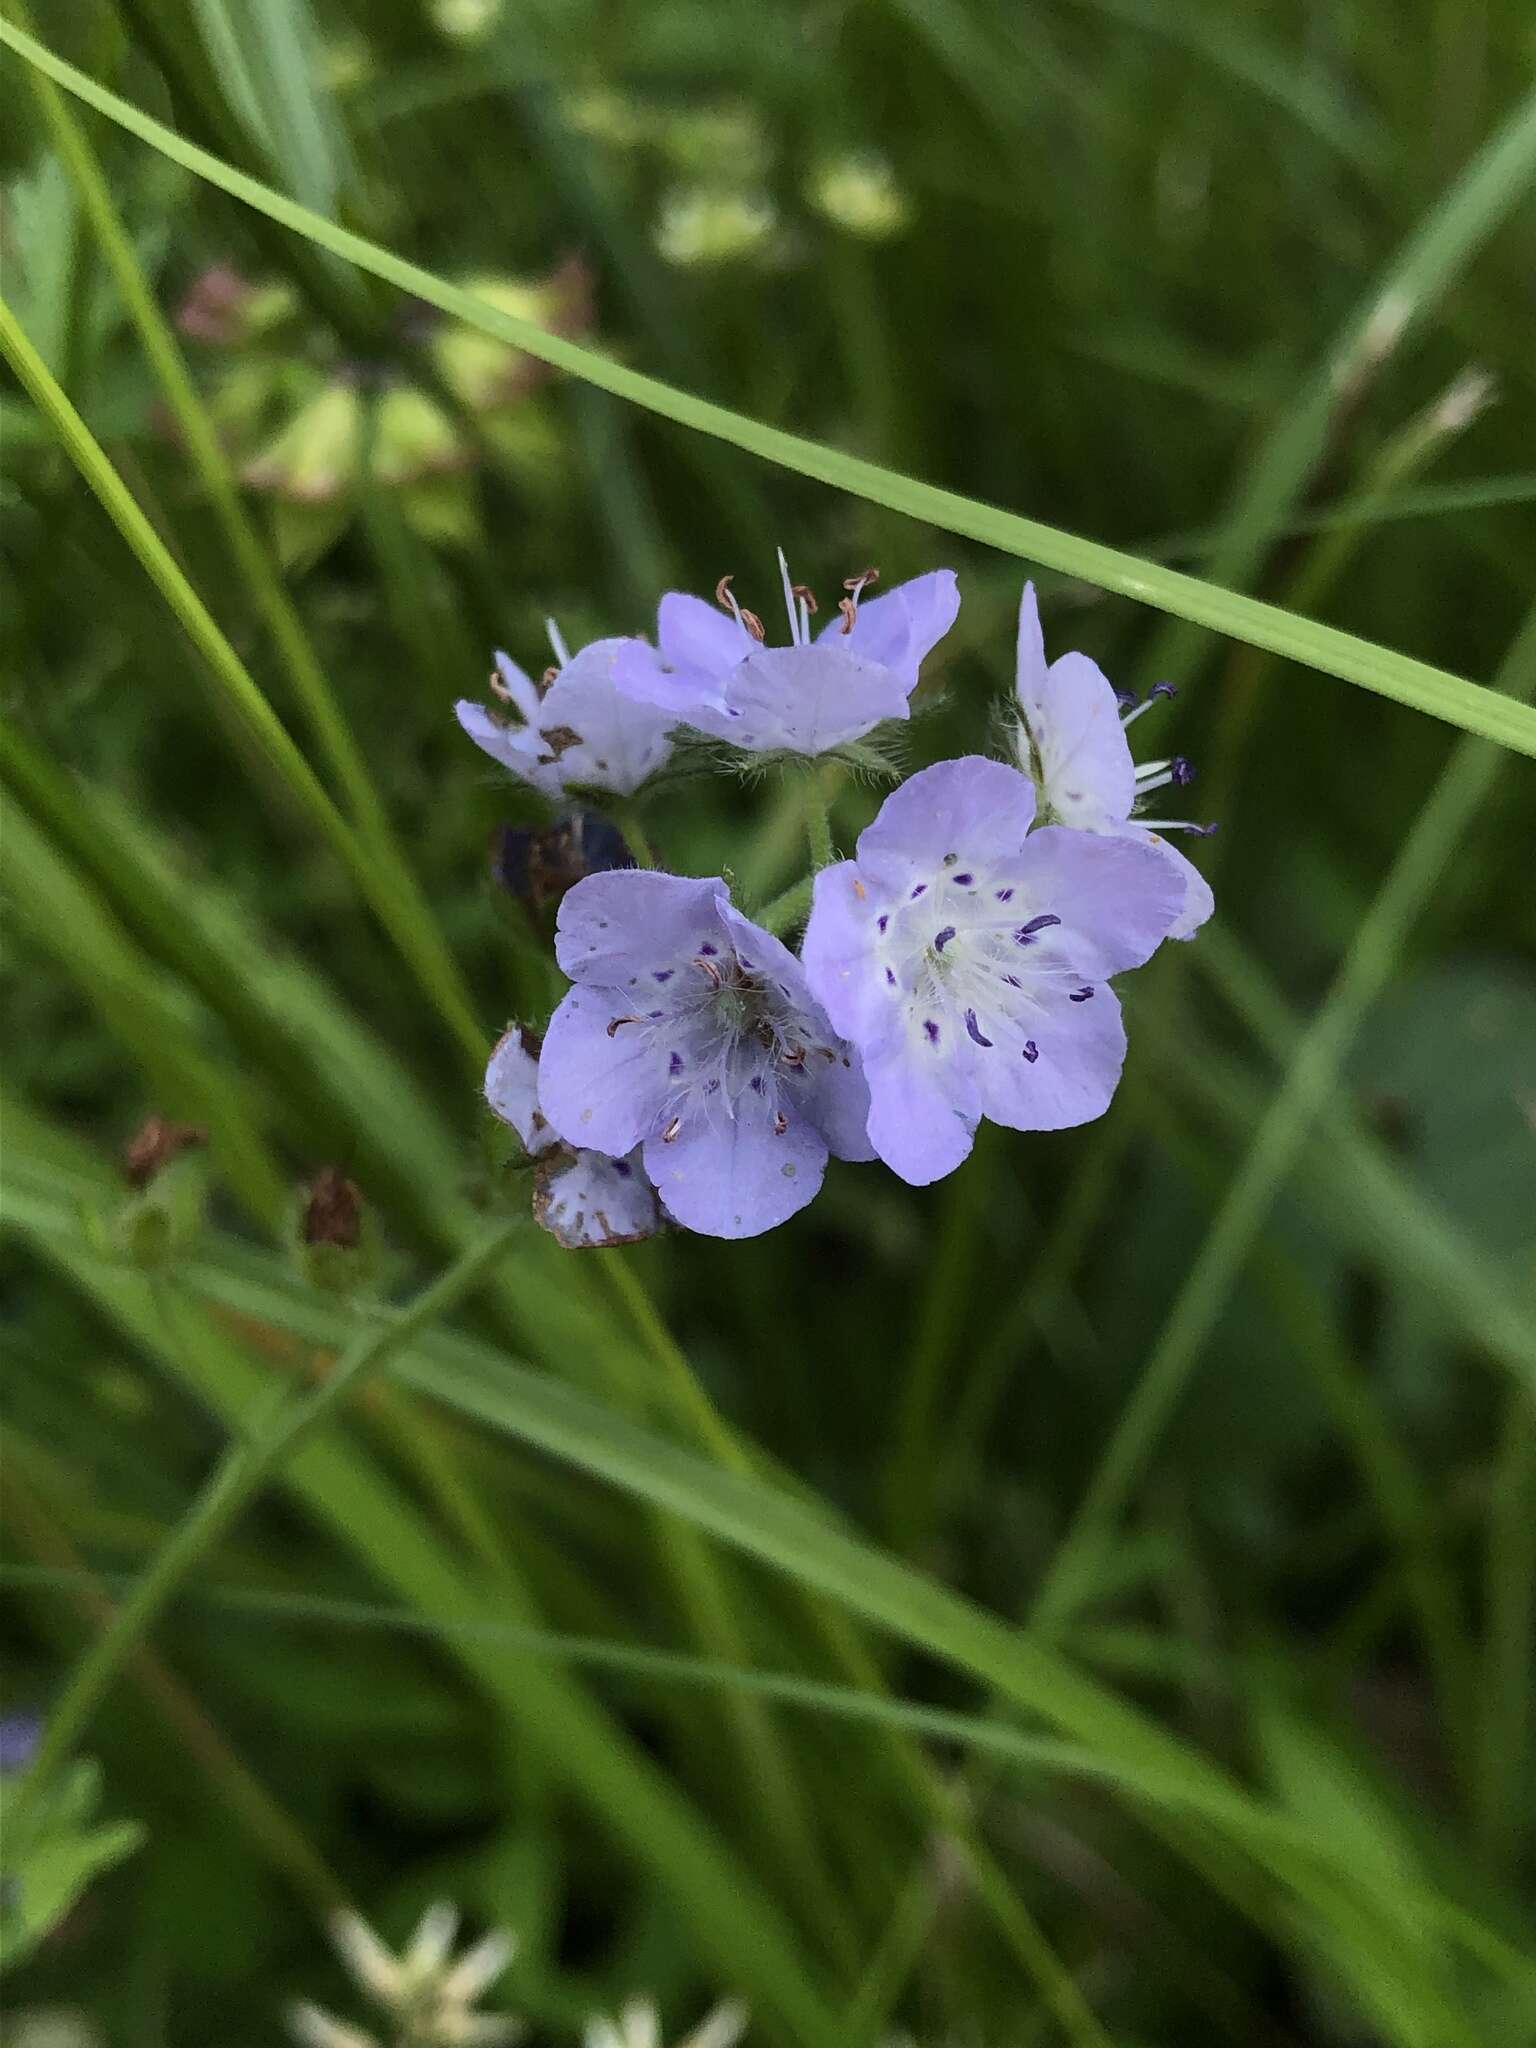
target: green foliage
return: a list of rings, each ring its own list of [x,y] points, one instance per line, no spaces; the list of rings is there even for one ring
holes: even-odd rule
[[[0,1972],[24,1962],[64,1920],[94,1882],[134,1853],[144,1840],[144,1828],[133,1821],[102,1821],[98,1815],[102,1797],[101,1771],[96,1763],[80,1758],[54,1778],[23,1821],[13,1810],[17,1796],[8,1783],[0,1794],[0,1826],[4,1831],[4,1860],[0,1876]]]
[[[841,6],[86,0],[6,13],[0,523],[6,1012],[4,1700],[44,1716],[44,1770],[5,1784],[7,2005],[82,2009],[116,2048],[267,2047],[293,1999],[354,2011],[319,1921],[352,1905],[396,1948],[435,1897],[522,1940],[487,2008],[527,2013],[541,2045],[645,1991],[679,2032],[728,1992],[751,2000],[754,2045],[1235,2043],[1245,2048],[1536,2048],[1536,1189],[1529,760],[1536,744],[1529,320],[1536,132],[1525,8],[1184,0],[910,0]],[[662,587],[770,591],[776,539],[822,595],[873,558],[890,580],[951,561],[965,600],[910,727],[805,776],[723,776],[702,747],[614,822],[667,866],[723,873],[784,932],[804,918],[806,850],[847,850],[894,772],[990,743],[1010,675],[1018,582],[1037,575],[1052,646],[1083,645],[1127,688],[1174,677],[1166,746],[1194,756],[1219,916],[1126,989],[1131,1062],[1100,1126],[1042,1138],[990,1132],[959,1177],[927,1191],[842,1166],[811,1211],[769,1239],[567,1254],[527,1223],[528,1186],[476,1096],[479,1061],[510,1018],[539,1025],[557,996],[549,907],[516,902],[486,871],[492,833],[549,820],[454,728],[498,645],[537,668],[546,615],[579,640],[647,627]],[[208,1143],[134,1188],[115,1161],[151,1112],[207,1128]],[[308,1227],[323,1176],[361,1193],[359,1233]]]

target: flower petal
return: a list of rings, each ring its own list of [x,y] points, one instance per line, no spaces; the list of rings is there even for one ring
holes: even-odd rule
[[[976,1058],[971,1071],[985,1114],[999,1124],[1018,1130],[1059,1130],[1092,1121],[1108,1108],[1121,1074],[1127,1045],[1119,1003],[1112,990],[1097,986],[1092,1000],[1075,1005],[1064,993],[1030,1023],[1028,1045],[1034,1048],[1033,1059],[1020,1053],[1010,1036]]]
[[[483,705],[462,699],[455,706],[455,714],[462,729],[483,750],[511,772],[549,796],[559,796],[561,789],[559,769],[542,737],[533,727],[506,725],[492,717]]]
[[[1135,772],[1114,688],[1095,663],[1081,653],[1067,653],[1047,668],[1033,584],[1026,584],[1020,608],[1016,689],[1028,744],[1026,759],[1039,770],[1041,809],[1061,822],[1085,829],[1108,829],[1129,815],[1135,794]]]
[[[669,1081],[667,1052],[650,1035],[622,1028],[609,1031],[614,1018],[623,1014],[624,994],[617,990],[579,986],[569,990],[551,1018],[539,1064],[540,1109],[548,1121],[573,1148],[598,1150],[613,1157],[626,1156],[651,1133],[665,1101]]]
[[[858,865],[883,885],[898,889],[906,878],[930,879],[934,871],[957,860],[961,870],[1017,855],[1035,815],[1035,794],[1029,778],[1006,764],[975,755],[934,764],[912,776],[886,799],[876,820],[861,834],[857,846]]]
[[[949,1174],[969,1156],[983,1108],[975,1083],[946,1060],[914,1051],[905,1040],[892,1039],[866,1055],[864,1065],[871,1098],[868,1135],[878,1156],[900,1177],[912,1185],[926,1185]]]
[[[1137,827],[1133,819],[1126,833],[1153,847],[1180,877],[1184,887],[1183,909],[1169,932],[1170,938],[1188,940],[1207,921],[1214,911],[1214,895],[1209,883],[1199,869],[1164,836],[1146,827]]]
[[[853,653],[818,643],[810,646],[758,648],[739,664],[726,687],[728,713],[738,722],[735,731],[723,734],[739,745],[760,751],[783,750],[813,756],[865,735],[884,719],[908,717],[907,689],[893,670]]]
[[[761,1099],[749,1093],[737,1104],[734,1116],[722,1110],[712,1116],[699,1111],[686,1118],[670,1142],[658,1135],[647,1140],[643,1160],[669,1215],[690,1230],[722,1238],[749,1238],[777,1226],[810,1202],[821,1187],[828,1147],[807,1118],[791,1116],[784,1131],[775,1131],[770,1110]]]
[[[513,705],[529,725],[537,726],[541,703],[538,689],[526,672],[503,651],[497,650],[494,659],[500,681]]]
[[[671,668],[691,671],[720,683],[757,644],[749,632],[733,615],[693,595],[674,592],[664,595],[658,608],[657,637],[662,661]]]
[[[858,862],[846,861],[821,870],[814,879],[812,908],[801,947],[808,986],[839,1034],[862,1045],[878,1039],[891,1026],[894,989],[887,984],[875,957],[876,921],[882,906],[860,878]]]
[[[547,692],[540,710],[540,725],[546,734],[568,731],[580,736],[577,744],[556,748],[563,786],[586,785],[628,796],[665,763],[671,751],[667,736],[675,719],[666,711],[621,693],[614,684],[615,667],[621,653],[627,662],[657,664],[656,652],[644,641],[613,637],[588,644],[564,667]]]
[[[485,1099],[494,1113],[516,1131],[530,1157],[537,1156],[557,1141],[538,1104],[538,1059],[527,1047],[523,1030],[513,1025],[497,1043],[487,1065],[484,1086]]]
[[[825,1139],[830,1152],[839,1159],[864,1162],[878,1156],[868,1130],[871,1103],[869,1089],[858,1054],[849,1049],[832,1061],[818,1060],[806,1104],[808,1114]]]
[[[624,1001],[632,1007],[640,1006],[640,996],[668,996],[662,1007],[669,1007],[675,970],[697,958],[706,944],[718,952],[724,935],[720,909],[727,900],[724,882],[717,878],[696,879],[647,870],[611,870],[581,879],[563,898],[557,920],[555,950],[560,967],[573,981],[627,991]],[[631,1150],[632,1141],[614,1151]]]
[[[1142,964],[1166,937],[1182,912],[1186,894],[1182,878],[1155,848],[1126,835],[1102,835],[1051,825],[1029,835],[1018,871],[1032,901],[1048,906],[1062,921],[1050,936],[1050,948],[1087,980],[1096,981]]]
[[[851,630],[844,634],[842,617],[834,616],[817,636],[817,645],[830,644],[894,671],[905,696],[915,687],[921,662],[955,622],[960,601],[956,576],[952,570],[940,569],[907,581],[886,594],[859,603]]]
[[[638,1152],[619,1160],[591,1150],[579,1150],[572,1156],[562,1153],[539,1163],[532,1209],[537,1222],[567,1248],[602,1247],[637,1241],[654,1234],[659,1224],[656,1196],[643,1170]]]

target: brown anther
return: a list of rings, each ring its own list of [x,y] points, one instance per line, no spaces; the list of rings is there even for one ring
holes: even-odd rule
[[[803,1046],[796,1045],[782,1054],[782,1064],[797,1068],[803,1067],[807,1053]]]
[[[625,1025],[641,1024],[644,1020],[637,1015],[623,1015],[611,1019],[606,1028],[606,1035],[611,1038],[615,1037],[618,1029]]]
[[[740,613],[741,622],[753,638],[760,643],[765,641],[765,630],[761,620],[756,614],[745,608],[741,608]]]
[[[856,601],[851,597],[845,597],[839,601],[838,608],[843,620],[840,632],[845,636],[851,633],[857,614]]]
[[[511,693],[502,679],[498,670],[493,668],[489,677],[489,690],[501,701],[510,703],[512,699]]]
[[[730,587],[734,580],[734,572],[722,576],[718,581],[715,590],[715,602],[723,609],[734,614],[736,607],[730,593]]]
[[[781,1111],[775,1115],[773,1128],[775,1135],[782,1135],[788,1130],[788,1119]]]
[[[543,671],[540,679],[541,687],[548,688],[557,678],[561,672],[559,666],[552,664]]]
[[[843,579],[843,588],[851,593],[857,593],[880,580],[880,572],[878,567],[871,567],[855,577]]]
[[[696,956],[692,963],[707,975],[716,989],[722,986],[722,976],[720,970],[714,961],[704,956]]]
[[[819,1047],[817,1049],[821,1057],[829,1063],[836,1063],[838,1055],[831,1049],[826,1047]]]
[[[361,1235],[361,1197],[357,1185],[335,1168],[330,1166],[319,1169],[308,1188],[302,1226],[303,1241],[306,1245],[331,1244],[348,1249],[357,1249]]]
[[[791,595],[804,602],[807,611],[814,616],[819,610],[818,602],[812,590],[806,584],[795,584],[791,586]]]
[[[183,1150],[207,1146],[208,1134],[206,1127],[179,1123],[153,1113],[146,1120],[126,1146],[123,1157],[124,1172],[131,1185],[140,1188],[145,1186]]]
[[[663,1143],[669,1144],[675,1141],[680,1131],[682,1123],[681,1116],[675,1116],[666,1126],[661,1134]]]
[[[867,899],[867,888],[860,878],[855,877],[852,883],[853,891],[858,899],[863,900]]]

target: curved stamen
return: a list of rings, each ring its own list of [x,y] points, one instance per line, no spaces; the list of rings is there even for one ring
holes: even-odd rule
[[[784,550],[780,547],[776,550],[789,626],[791,645],[801,645],[801,636],[793,586],[791,583]]]
[[[1171,683],[1161,682],[1153,686],[1146,699],[1138,705],[1132,700],[1134,708],[1125,711],[1122,720],[1122,726],[1129,726],[1161,699],[1173,699],[1177,694],[1176,688]]]
[[[1158,819],[1147,819],[1137,816],[1134,820],[1135,824],[1148,830],[1163,832],[1186,831],[1198,837],[1212,837],[1219,829],[1219,821],[1204,824],[1194,821],[1173,821]]]
[[[843,580],[843,589],[849,594],[839,601],[838,608],[843,618],[842,635],[851,633],[857,614],[858,603],[864,589],[880,579],[879,567],[872,566],[857,576]]]

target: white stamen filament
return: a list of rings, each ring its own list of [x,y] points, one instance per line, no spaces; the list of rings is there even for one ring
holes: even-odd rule
[[[567,645],[555,620],[551,617],[546,619],[546,630],[553,651],[560,666],[563,667],[568,664],[571,658]]]
[[[797,603],[791,583],[785,554],[781,546],[777,551],[792,646],[804,645],[808,638],[808,625],[803,600]]]

